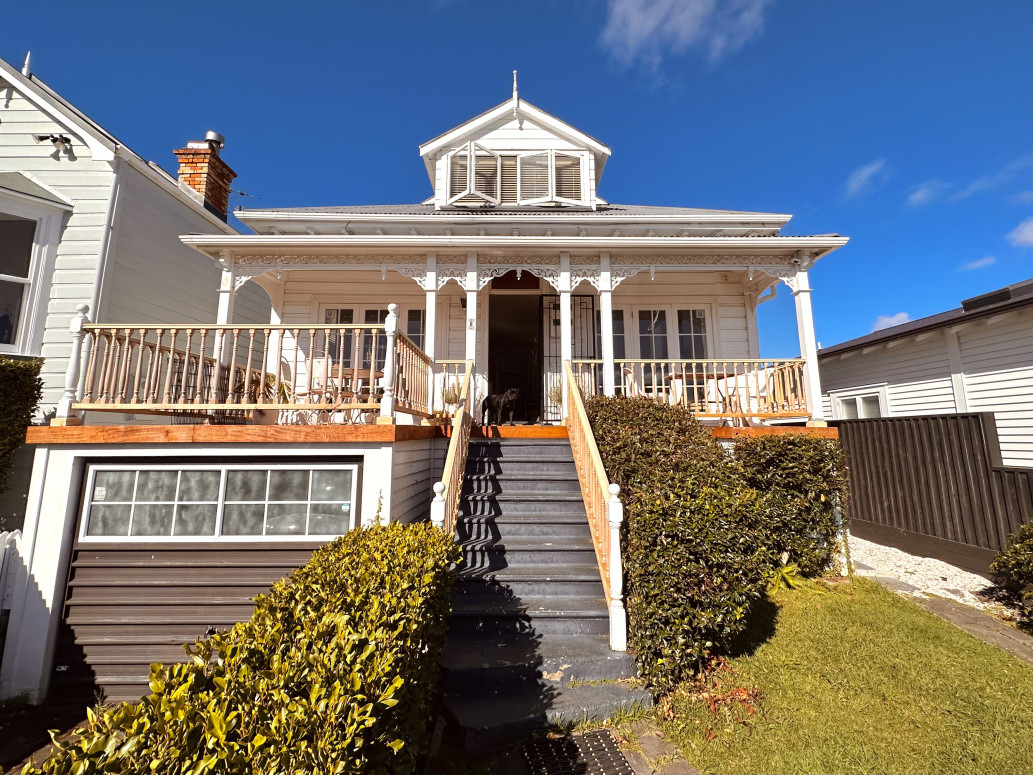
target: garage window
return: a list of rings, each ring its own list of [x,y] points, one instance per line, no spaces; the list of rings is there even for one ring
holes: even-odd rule
[[[240,540],[327,537],[339,536],[355,526],[357,465],[316,466],[300,465],[268,466],[254,465],[224,466],[94,466],[89,467],[81,538],[85,540]]]

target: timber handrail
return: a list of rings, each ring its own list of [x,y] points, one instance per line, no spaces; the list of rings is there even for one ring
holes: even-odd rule
[[[473,422],[473,416],[470,408],[473,361],[467,360],[466,366],[455,414],[452,420],[451,434],[441,480],[433,485],[434,496],[431,505],[431,523],[451,536],[454,532],[458,514],[459,503],[465,472],[468,451]]]
[[[797,418],[810,416],[807,397],[804,359],[720,358],[692,359],[644,359],[620,358],[613,361],[616,393],[630,397],[647,397],[662,403],[683,405],[700,418],[746,419]],[[573,360],[573,367],[581,389],[592,395],[601,394],[603,361],[597,359]]]
[[[623,506],[619,498],[620,486],[609,482],[586,412],[581,387],[569,360],[564,360],[567,415],[566,424],[575,461],[609,611],[610,625],[610,648],[616,651],[625,651],[627,647],[627,624],[623,598],[623,571],[621,554],[620,531],[623,518]]]

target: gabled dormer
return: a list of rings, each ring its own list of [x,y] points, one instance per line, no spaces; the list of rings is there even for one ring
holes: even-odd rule
[[[457,209],[535,207],[595,209],[600,201],[596,195],[598,181],[610,152],[609,148],[588,135],[519,98],[514,74],[514,91],[509,100],[419,147],[434,189],[433,203],[437,209]]]

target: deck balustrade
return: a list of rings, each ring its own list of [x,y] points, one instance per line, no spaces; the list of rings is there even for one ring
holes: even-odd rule
[[[701,418],[744,421],[780,418],[809,418],[804,359],[775,360],[769,359],[708,359],[688,360],[666,359],[614,359],[613,364],[616,393],[630,397],[649,397],[659,402],[684,406]],[[577,360],[572,363],[575,380],[586,395],[602,395],[602,371],[605,366],[603,360]]]
[[[279,325],[106,325],[85,324],[79,325],[84,366],[78,400],[70,403],[73,411],[95,410],[201,418],[213,422],[251,421],[306,424],[369,422],[378,415],[391,417],[396,411],[422,417],[432,416],[432,360],[398,328],[393,308],[384,324],[299,326]]]

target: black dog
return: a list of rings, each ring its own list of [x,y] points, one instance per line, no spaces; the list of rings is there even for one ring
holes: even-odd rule
[[[482,401],[482,425],[491,425],[491,418],[493,414],[497,424],[501,424],[503,415],[507,413],[509,422],[512,425],[516,402],[520,395],[520,390],[516,388],[510,388],[500,395],[489,395]]]

